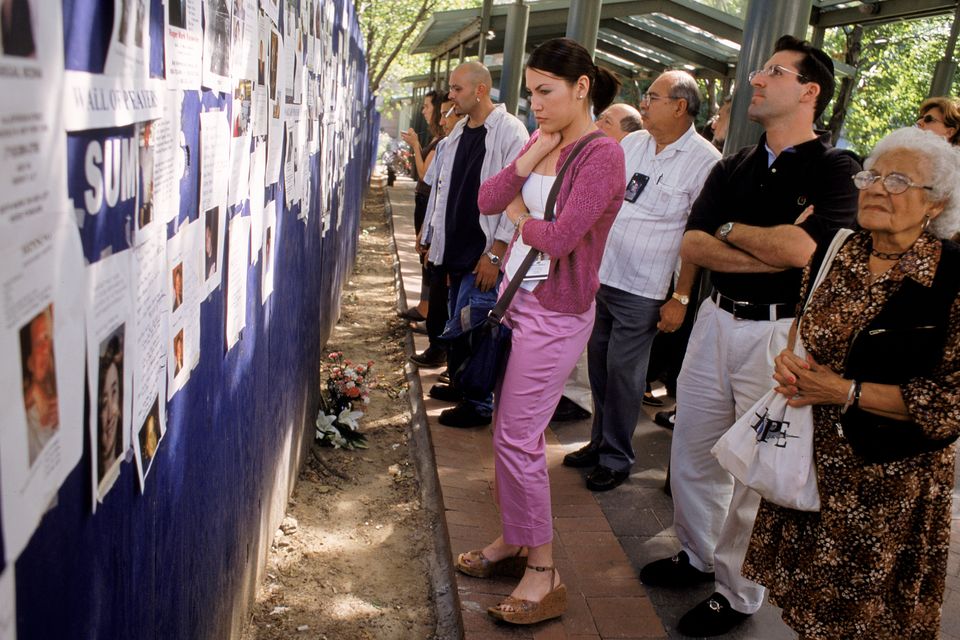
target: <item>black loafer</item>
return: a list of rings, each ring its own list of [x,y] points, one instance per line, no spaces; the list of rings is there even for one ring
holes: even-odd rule
[[[712,637],[726,634],[752,615],[733,610],[725,596],[715,592],[709,598],[697,605],[685,614],[678,623],[677,630],[685,636],[698,637]]]
[[[461,402],[454,407],[443,411],[438,418],[440,424],[451,427],[460,428],[469,428],[489,425],[493,418],[489,415],[484,415],[478,412],[471,403]]]
[[[421,367],[432,368],[441,366],[445,364],[447,360],[447,355],[445,350],[439,347],[431,346],[419,354],[415,354],[409,358],[411,362]]]
[[[590,443],[576,451],[566,454],[563,459],[562,464],[569,467],[578,468],[595,467],[599,462],[599,449],[591,443]]]
[[[553,414],[551,421],[556,422],[568,422],[584,420],[590,417],[591,413],[580,406],[568,398],[562,396]]]
[[[676,412],[675,409],[670,411],[661,411],[656,413],[654,417],[654,423],[668,430],[673,430],[675,424]]]
[[[451,384],[450,373],[448,369],[442,372],[438,377],[438,382],[445,384]]]
[[[651,391],[646,391],[643,395],[642,400],[642,404],[646,406],[657,407],[664,407],[664,401],[660,398],[653,395]]]
[[[462,393],[455,388],[449,385],[442,385],[438,384],[431,387],[428,394],[431,398],[446,402],[460,402],[463,398]]]
[[[676,588],[693,586],[714,580],[714,573],[700,571],[691,565],[688,554],[684,551],[680,551],[676,555],[649,563],[642,568],[640,574],[640,579],[645,585]]]
[[[586,477],[586,485],[589,490],[597,492],[612,490],[624,482],[629,476],[629,471],[615,471],[602,465],[597,465],[595,469]]]

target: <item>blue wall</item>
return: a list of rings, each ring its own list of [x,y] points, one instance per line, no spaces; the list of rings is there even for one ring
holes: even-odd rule
[[[268,188],[268,199],[276,197],[278,242],[275,289],[266,305],[259,304],[262,261],[247,267],[248,292],[247,325],[237,346],[224,353],[225,285],[221,285],[201,306],[201,359],[185,387],[168,403],[168,425],[142,495],[132,459],[124,463],[116,485],[92,515],[90,490],[91,452],[86,437],[84,454],[16,564],[17,627],[20,640],[69,638],[140,639],[228,638],[235,629],[256,582],[257,568],[266,552],[263,533],[272,531],[270,504],[285,504],[288,478],[295,475],[303,443],[310,441],[317,403],[321,349],[338,317],[340,290],[355,258],[361,200],[369,177],[378,124],[368,95],[361,39],[351,3],[337,1],[337,21],[347,24],[348,58],[355,61],[358,104],[350,106],[358,116],[341,125],[354,151],[346,168],[342,201],[321,186],[319,155],[311,158],[312,200],[306,225],[283,207],[283,179]],[[65,48],[69,66],[93,71],[103,57],[113,13],[112,4],[99,0],[64,0]],[[120,216],[100,216],[109,223],[85,226],[80,233],[88,259],[100,255],[103,248],[125,249]],[[205,91],[188,91],[183,114],[188,143],[195,146],[199,106],[224,99]],[[181,184],[181,220],[196,219],[197,161]],[[330,208],[331,228],[322,235],[323,212]],[[153,0],[153,24],[162,19],[162,5]],[[162,76],[162,48],[159,69],[155,50],[152,71]],[[82,134],[109,136],[116,129]],[[70,162],[82,161],[68,151]],[[230,217],[244,213],[230,209]]]

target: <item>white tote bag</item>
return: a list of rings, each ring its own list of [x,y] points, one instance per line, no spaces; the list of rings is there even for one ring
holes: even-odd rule
[[[789,407],[785,396],[771,389],[736,421],[711,449],[721,466],[743,484],[758,492],[764,499],[781,506],[803,511],[819,511],[820,503],[813,452],[814,427],[812,406]],[[834,258],[851,231],[842,230],[837,233],[828,249],[806,302],[806,306],[829,270]],[[795,353],[804,360],[807,354],[797,331]]]

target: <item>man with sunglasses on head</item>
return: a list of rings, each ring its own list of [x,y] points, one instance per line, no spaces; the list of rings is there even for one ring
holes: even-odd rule
[[[861,169],[852,155],[831,148],[828,134],[813,128],[834,93],[833,61],[822,51],[791,36],[782,36],[764,67],[749,74],[752,96],[747,115],[766,129],[758,143],[722,160],[714,167],[691,211],[681,247],[682,260],[710,270],[713,292],[700,308],[678,381],[676,421],[671,451],[671,486],[674,504],[674,523],[682,549],[676,556],[647,564],[639,576],[646,585],[681,587],[716,581],[715,593],[682,616],[677,629],[686,636],[710,637],[726,633],[761,608],[764,588],[741,575],[741,567],[761,497],[736,481],[709,452],[722,434],[772,386],[773,359],[787,343],[788,332],[798,307],[802,268],[812,259],[818,263],[837,229],[854,224],[858,195],[850,177]]]

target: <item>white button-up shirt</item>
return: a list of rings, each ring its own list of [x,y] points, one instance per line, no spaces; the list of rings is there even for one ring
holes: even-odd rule
[[[647,174],[649,181],[635,203],[624,201],[608,236],[600,271],[600,280],[602,284],[636,295],[657,300],[666,298],[677,261],[685,225],[693,203],[698,196],[708,174],[721,156],[720,152],[691,126],[684,134],[657,154],[655,139],[646,131],[633,132],[621,141],[625,156],[626,178],[628,184],[635,173]]]

